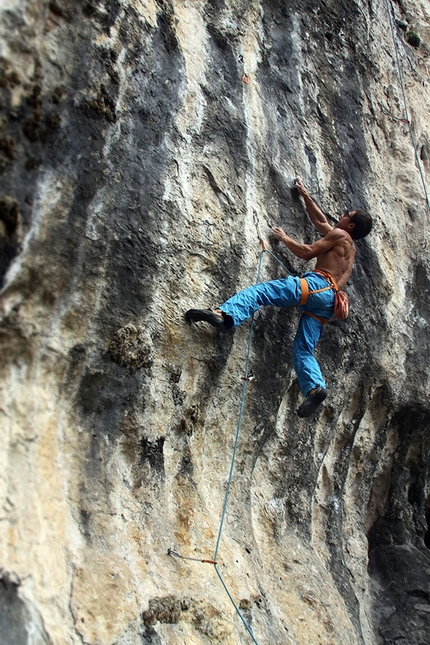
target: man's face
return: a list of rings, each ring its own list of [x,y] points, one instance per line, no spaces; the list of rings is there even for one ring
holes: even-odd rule
[[[353,224],[351,220],[354,215],[355,215],[356,211],[354,210],[352,211],[345,211],[345,212],[341,217],[336,227],[345,230],[349,229],[351,224]]]

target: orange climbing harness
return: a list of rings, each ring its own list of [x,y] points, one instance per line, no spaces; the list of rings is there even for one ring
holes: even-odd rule
[[[305,305],[307,302],[310,294],[311,295],[317,293],[334,288],[334,287],[330,285],[330,286],[322,288],[317,290],[311,291],[309,291],[309,287],[306,279],[304,278],[300,278],[301,288],[301,298],[299,304],[300,305]]]
[[[333,289],[335,293],[334,304],[334,318],[342,320],[347,318],[349,311],[348,297],[346,293],[339,290],[337,283],[333,276],[328,272],[320,269],[316,269],[312,272],[322,275],[329,283],[329,286],[317,290],[309,291],[309,287],[305,278],[300,278],[301,288],[301,297],[299,305],[305,305],[307,302],[310,295],[324,291],[329,289]],[[324,325],[328,321],[310,312],[306,311],[304,313],[316,319]]]

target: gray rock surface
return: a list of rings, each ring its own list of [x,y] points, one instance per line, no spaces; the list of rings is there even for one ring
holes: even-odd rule
[[[268,644],[357,645],[423,645],[430,642],[429,337],[429,206],[427,184],[430,168],[430,1],[309,0],[4,0],[0,7],[0,342],[1,346],[0,551],[0,629],[4,645],[141,645]],[[168,549],[198,560],[214,558],[243,392],[249,324],[228,333],[183,322],[184,310],[215,305],[256,280],[261,250],[254,211],[267,246],[295,276],[309,266],[269,239],[269,224],[278,224],[299,241],[312,242],[317,236],[291,183],[298,174],[333,223],[344,208],[363,207],[376,221],[371,236],[358,243],[357,263],[347,288],[352,309],[348,320],[327,325],[317,353],[330,390],[325,405],[313,420],[300,420],[295,413],[301,398],[290,358],[298,312],[267,308],[256,314],[249,360],[254,379],[248,382],[233,477],[217,556],[218,570],[250,631],[245,628],[211,564],[173,557]],[[261,280],[285,276],[285,269],[268,252],[262,255]],[[420,34],[418,48],[406,41],[407,30]]]

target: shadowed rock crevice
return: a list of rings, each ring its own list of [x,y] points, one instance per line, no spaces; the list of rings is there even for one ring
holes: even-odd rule
[[[42,625],[40,623],[40,618],[34,608],[30,611],[20,596],[20,584],[11,576],[3,571],[0,580],[0,631],[3,645],[27,645],[29,632],[34,640],[41,645],[51,645],[52,642],[44,632]]]
[[[425,644],[430,625],[428,609],[430,598],[430,591],[427,572],[430,564],[430,557],[428,552],[424,552],[410,545],[386,545],[372,550],[369,555],[369,572],[372,578],[375,596],[374,611],[373,617],[379,633],[377,643],[383,645],[403,641],[415,645]]]
[[[425,494],[423,485],[428,475],[428,463],[429,448],[428,433],[430,425],[430,412],[426,409],[411,405],[398,412],[392,419],[392,428],[398,437],[394,461],[392,467],[389,492],[380,518],[376,520],[369,532],[369,549],[375,548],[380,544],[402,544],[406,542],[411,542],[417,547],[422,548],[426,529],[425,508]]]
[[[427,524],[425,498],[425,482],[428,477],[429,461],[429,442],[430,412],[426,409],[411,405],[398,412],[392,421],[398,440],[390,475],[390,484],[385,500],[380,500],[380,516],[373,524],[368,534],[369,548],[369,572],[375,592],[373,608],[374,618],[381,635],[379,642],[384,644],[403,639],[412,645],[423,643],[430,624],[427,608],[430,595],[428,572],[430,561],[429,551],[426,547]]]
[[[20,250],[20,240],[21,236],[20,225],[20,210],[18,202],[10,197],[5,196],[0,198],[0,288],[3,283],[4,276],[11,263]]]

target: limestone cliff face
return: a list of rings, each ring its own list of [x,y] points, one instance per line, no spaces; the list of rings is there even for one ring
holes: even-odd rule
[[[0,171],[1,377],[0,514],[0,640],[7,645],[141,645],[268,644],[374,645],[430,643],[429,426],[429,213],[426,186],[430,170],[430,1],[354,0],[3,0],[0,9]],[[291,184],[298,174],[333,223],[344,208],[366,207],[376,219],[373,234],[358,244],[357,262],[347,289],[352,310],[348,320],[327,325],[318,353],[330,392],[324,407],[313,420],[300,420],[295,414],[301,398],[290,359],[298,312],[265,308],[255,318],[245,404],[230,494],[217,557],[219,570],[250,631],[241,622],[212,565],[173,557],[168,549],[196,559],[213,559],[242,397],[249,325],[223,335],[209,327],[184,324],[183,312],[191,306],[214,306],[256,280],[260,249],[254,210],[267,245],[269,224],[277,223],[299,240],[310,242],[317,237]],[[298,275],[307,265],[276,244],[272,249],[291,273]],[[263,255],[261,280],[285,276],[285,270],[267,253]],[[421,36],[419,47],[407,43],[409,29]]]

